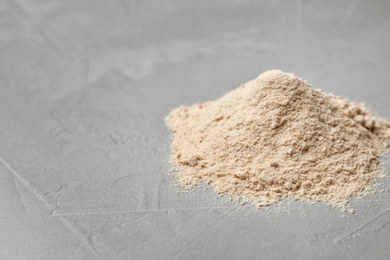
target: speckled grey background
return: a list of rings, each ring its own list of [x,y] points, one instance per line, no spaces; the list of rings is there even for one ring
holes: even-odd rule
[[[390,1],[303,1],[158,1],[2,0],[0,4],[0,259],[390,259],[390,193],[386,192],[351,201],[355,214],[346,213],[319,203],[312,205],[299,202],[284,203],[261,210],[248,208],[236,211],[234,206],[220,200],[211,192],[179,193],[169,186],[171,180],[167,173],[167,158],[169,150],[169,133],[162,120],[169,110],[179,105],[212,100],[268,69],[276,68],[295,73],[323,90],[367,103],[368,107],[381,116],[390,118]],[[390,187],[390,180],[384,179],[379,182],[382,189]]]

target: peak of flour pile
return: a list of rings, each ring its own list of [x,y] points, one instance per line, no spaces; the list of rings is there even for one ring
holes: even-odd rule
[[[189,189],[203,182],[210,184],[216,192],[238,202],[265,206],[285,198],[320,201],[336,206],[345,206],[351,196],[364,194],[371,190],[380,172],[380,156],[385,152],[390,136],[390,123],[374,115],[361,104],[352,103],[314,88],[303,80],[291,74],[276,70],[271,70],[244,84],[217,100],[187,107],[180,107],[171,111],[166,120],[168,126],[173,132],[171,157],[170,162],[179,186]]]

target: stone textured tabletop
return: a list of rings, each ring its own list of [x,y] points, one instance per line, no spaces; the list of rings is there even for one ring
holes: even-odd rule
[[[163,121],[170,108],[214,99],[268,69],[279,69],[294,73],[327,92],[332,92],[355,101],[366,102],[368,107],[377,114],[390,119],[390,1],[301,1],[156,1],[2,0],[0,4],[0,259],[390,259],[390,227],[390,180],[381,178],[379,188],[386,191],[351,201],[355,214],[328,207],[322,203],[285,202],[260,210],[250,207],[239,210],[233,205],[220,200],[209,190],[200,190],[187,194],[170,187],[171,179],[168,174],[169,133]],[[390,169],[387,156],[384,160],[387,175]]]

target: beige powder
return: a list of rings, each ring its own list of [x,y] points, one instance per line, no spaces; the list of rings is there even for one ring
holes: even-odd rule
[[[173,133],[171,159],[171,168],[177,178],[178,185],[186,189],[190,189],[203,182],[211,185],[214,191],[240,203],[252,203],[260,207],[277,202],[284,198],[303,200],[322,201],[334,206],[344,206],[352,196],[364,194],[371,190],[380,172],[380,157],[386,150],[390,136],[390,123],[376,116],[367,110],[363,104],[352,103],[338,97],[324,93],[291,74],[273,70],[261,74],[257,79],[248,82],[215,101],[188,107],[180,107],[172,111],[165,120]]]

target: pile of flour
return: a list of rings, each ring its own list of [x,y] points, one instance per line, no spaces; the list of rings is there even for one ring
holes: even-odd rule
[[[214,191],[240,203],[252,203],[260,207],[277,202],[284,198],[300,200],[322,201],[334,206],[344,206],[352,196],[365,194],[371,190],[381,170],[380,157],[384,154],[390,140],[390,123],[367,110],[363,104],[352,103],[314,88],[303,80],[291,74],[276,70],[271,70],[262,74],[257,78],[244,84],[215,101],[174,109],[166,118],[167,125],[173,133],[171,157],[171,169],[177,178],[177,184],[186,189],[190,189],[202,183],[210,184]]]

